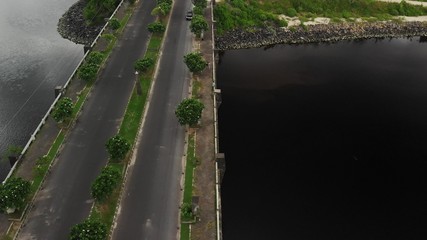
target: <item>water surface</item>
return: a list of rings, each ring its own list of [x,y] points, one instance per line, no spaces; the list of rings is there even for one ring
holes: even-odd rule
[[[220,150],[225,153],[226,169],[222,188],[223,232],[225,240],[274,239],[299,240],[426,239],[427,233],[427,82],[427,44],[414,39],[352,41],[329,44],[294,45],[280,45],[264,49],[251,49],[227,51],[221,56],[217,74],[218,85],[222,93],[222,103],[219,109],[219,124]]]
[[[42,1],[30,0],[0,0],[0,7],[0,138],[0,153],[3,159],[9,146],[25,146],[34,131],[51,104],[54,100],[54,88],[65,83],[83,56],[83,46],[71,42],[61,37],[57,31],[57,24],[60,17],[76,0],[46,0]],[[4,179],[10,168],[8,162],[3,160],[0,165],[0,178]]]

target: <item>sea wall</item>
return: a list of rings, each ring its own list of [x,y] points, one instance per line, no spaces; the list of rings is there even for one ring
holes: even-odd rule
[[[358,39],[402,37],[427,36],[427,23],[421,22],[393,22],[360,23],[319,24],[302,27],[300,26],[293,28],[260,28],[249,31],[238,29],[231,31],[220,37],[216,37],[215,42],[215,50],[223,50],[249,48],[253,48],[278,44],[294,44],[324,42],[334,42],[343,40]]]

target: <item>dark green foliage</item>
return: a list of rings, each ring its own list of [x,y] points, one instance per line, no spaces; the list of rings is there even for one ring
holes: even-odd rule
[[[157,0],[157,5],[159,5],[163,3],[167,3],[171,5],[172,5],[172,0]]]
[[[183,203],[181,207],[181,218],[184,220],[189,220],[193,218],[193,214],[192,207],[190,203]]]
[[[106,147],[109,154],[111,160],[120,160],[124,159],[131,146],[124,138],[118,135],[116,135],[108,140],[106,144]]]
[[[116,30],[120,28],[121,26],[120,21],[116,18],[112,18],[111,20],[110,18],[109,25],[112,30]]]
[[[22,178],[18,178],[12,177],[7,180],[5,184],[0,185],[0,210],[5,213],[8,208],[21,209],[25,205],[27,196],[30,192],[30,188],[31,184],[27,181],[23,180]]]
[[[60,123],[61,122],[71,117],[73,112],[73,103],[70,97],[64,97],[60,99],[59,99],[53,111],[52,116],[56,122]]]
[[[78,72],[78,77],[83,80],[86,81],[92,81],[96,79],[97,74],[99,67],[97,64],[91,64],[85,63],[81,65]]]
[[[102,22],[105,17],[109,17],[113,12],[117,6],[120,1],[118,0],[87,0],[87,2],[83,12],[83,14],[86,20],[90,23],[95,23]]]
[[[195,15],[203,15],[204,9],[197,6],[196,5],[193,9],[193,11]]]
[[[117,185],[121,178],[121,173],[116,169],[111,166],[107,166],[105,167],[104,167],[99,176],[96,178],[91,187],[91,191],[92,197],[96,199],[95,200],[99,202],[104,200],[110,196],[114,189]]]
[[[171,3],[165,2],[163,2],[159,4],[152,10],[151,14],[153,15],[157,15],[166,16],[170,11],[172,6]]]
[[[205,9],[207,6],[207,0],[194,0],[194,5],[202,9]]]
[[[104,59],[104,54],[100,52],[96,51],[93,51],[88,54],[85,61],[87,64],[91,64],[100,65]]]
[[[231,0],[216,3],[214,9],[214,15],[216,22],[215,26],[218,36],[230,30],[237,28],[242,28],[246,29],[256,27],[274,26],[273,27],[288,25],[285,21],[278,19],[278,15],[284,13],[289,16],[301,16],[339,18],[372,17],[376,17],[380,19],[386,19],[392,16],[403,15],[412,16],[427,15],[427,8],[422,7],[409,4],[403,1],[399,3],[388,3],[379,1],[365,0],[329,0],[325,1],[303,0],[260,1]]]
[[[184,56],[184,62],[192,73],[198,73],[204,70],[208,64],[207,63],[202,56],[203,55],[199,52],[192,52],[194,53],[190,53]]]
[[[144,72],[148,70],[148,69],[154,65],[154,59],[149,57],[145,57],[142,59],[140,59],[135,62],[134,66],[135,70],[142,72]]]
[[[191,32],[192,32],[197,35],[196,36],[200,37],[201,33],[208,30],[208,24],[204,17],[200,15],[194,15],[191,21],[190,28]]]
[[[187,124],[191,126],[195,125],[199,120],[201,117],[202,112],[204,108],[204,105],[198,100],[194,98],[190,98],[188,99],[184,99],[178,106],[175,112],[176,115],[179,123],[182,125],[186,125]]]
[[[148,25],[148,31],[150,31],[152,33],[162,33],[166,30],[166,26],[162,23],[158,21],[151,23]]]
[[[70,239],[71,240],[106,240],[107,238],[107,226],[103,223],[97,220],[90,219],[86,219],[81,223],[75,225],[71,228]]]

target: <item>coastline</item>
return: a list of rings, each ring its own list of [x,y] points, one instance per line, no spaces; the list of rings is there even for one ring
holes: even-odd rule
[[[306,43],[335,42],[345,40],[358,40],[374,38],[389,38],[404,37],[427,36],[427,23],[415,21],[407,22],[398,22],[389,21],[385,22],[351,22],[328,24],[316,24],[312,25],[296,26],[289,28],[258,28],[248,31],[238,29],[230,31],[222,36],[215,38],[216,51],[249,48],[255,48],[278,44],[301,44]]]
[[[59,20],[57,26],[58,33],[64,38],[69,40],[77,44],[90,45],[95,39],[101,30],[105,23],[103,22],[99,24],[87,26],[83,14],[83,10],[86,4],[86,0],[80,0],[72,5],[62,16]]]

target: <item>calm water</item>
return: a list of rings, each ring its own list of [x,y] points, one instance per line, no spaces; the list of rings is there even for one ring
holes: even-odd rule
[[[75,44],[63,38],[58,34],[56,26],[61,15],[78,0],[45,0],[41,1],[31,0],[0,0],[0,132],[0,152],[2,159],[9,146],[25,146],[34,131],[51,104],[54,100],[54,87],[65,83],[83,56],[83,46]],[[3,160],[0,165],[0,179],[4,179],[10,168],[8,162]]]
[[[225,240],[258,240],[262,239],[311,240],[427,239],[427,43],[420,43],[417,38],[375,41],[343,42],[332,44],[303,45],[297,46],[283,45],[265,49],[235,50],[226,52],[221,56],[217,74],[223,102],[219,109],[220,135],[220,148],[226,158],[226,171],[222,188],[223,232]]]

